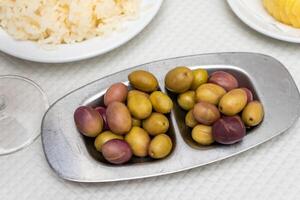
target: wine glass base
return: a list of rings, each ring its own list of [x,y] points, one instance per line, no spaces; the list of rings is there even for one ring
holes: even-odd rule
[[[42,119],[44,114],[49,106],[46,96],[40,87],[32,81],[26,78],[18,76],[0,76],[0,155],[6,155],[17,151],[31,144],[40,134]]]

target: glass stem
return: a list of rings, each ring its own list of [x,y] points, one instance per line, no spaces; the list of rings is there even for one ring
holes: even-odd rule
[[[0,120],[3,116],[2,112],[5,110],[6,106],[6,100],[4,95],[0,95]]]

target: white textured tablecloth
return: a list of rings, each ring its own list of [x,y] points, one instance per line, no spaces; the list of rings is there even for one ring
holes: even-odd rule
[[[39,137],[30,147],[11,155],[0,157],[0,200],[21,199],[53,199],[57,200],[66,199],[173,199],[296,199],[300,199],[300,121],[295,126],[282,135],[256,148],[226,160],[191,170],[175,174],[152,178],[130,181],[100,184],[84,184],[65,181],[56,176],[49,167],[45,159]],[[45,91],[51,103],[67,93],[89,82],[114,72],[140,64],[155,60],[172,57],[211,52],[242,51],[258,52],[270,55],[280,60],[288,69],[295,80],[296,84],[300,86],[300,45],[283,42],[268,38],[252,30],[245,25],[232,13],[225,0],[166,0],[157,16],[149,26],[133,40],[120,48],[102,56],[80,62],[65,64],[46,64],[34,63],[17,59],[4,54],[0,52],[0,75],[9,74],[15,74],[27,77],[38,83]]]

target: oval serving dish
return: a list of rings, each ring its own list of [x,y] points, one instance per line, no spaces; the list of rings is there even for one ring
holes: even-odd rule
[[[105,182],[135,179],[155,176],[173,173],[201,166],[233,156],[261,144],[282,133],[292,126],[299,117],[300,105],[300,99],[299,92],[290,74],[280,62],[273,58],[262,54],[246,53],[216,53],[181,57],[157,61],[142,65],[116,73],[95,81],[68,94],[53,104],[44,117],[42,127],[42,139],[45,155],[50,166],[58,175],[64,179],[81,182]],[[190,130],[184,123],[184,112],[176,105],[175,96],[169,93],[175,104],[170,116],[170,128],[169,133],[174,143],[173,151],[168,157],[162,160],[140,159],[133,159],[128,164],[119,166],[111,165],[104,161],[100,153],[95,150],[92,140],[83,136],[78,132],[74,123],[73,116],[75,109],[81,105],[98,106],[103,100],[103,95],[108,87],[112,84],[121,81],[128,84],[127,77],[130,72],[139,69],[150,71],[158,78],[160,90],[168,93],[164,85],[164,78],[167,72],[174,67],[184,65],[192,69],[201,68],[207,69],[210,73],[219,70],[228,71],[237,77],[241,87],[249,87],[253,92],[255,98],[260,100],[264,106],[265,112],[264,120],[261,125],[249,131],[242,142],[230,146],[216,145],[207,147],[199,146],[191,139]]]

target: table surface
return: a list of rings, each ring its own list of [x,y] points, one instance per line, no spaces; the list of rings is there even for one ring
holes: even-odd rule
[[[123,182],[89,184],[85,183],[74,183],[60,179],[48,166],[43,153],[40,137],[26,149],[10,155],[0,157],[0,199],[6,200],[15,199],[108,199],[172,199],[233,199],[300,199],[300,122],[297,122],[289,131],[258,147],[234,157],[213,164],[187,171],[159,177]],[[65,94],[85,84],[109,74],[140,64],[155,60],[179,56],[215,52],[232,52],[236,51],[257,52],[270,55],[281,61],[291,73],[297,85],[300,85],[300,45],[278,41],[259,34],[246,26],[233,14],[225,0],[196,1],[192,0],[165,0],[160,12],[150,25],[135,38],[125,45],[107,54],[91,59],[73,63],[63,64],[44,64],[25,61],[0,53],[0,75],[12,74],[28,77],[40,85],[45,90],[51,104]]]

